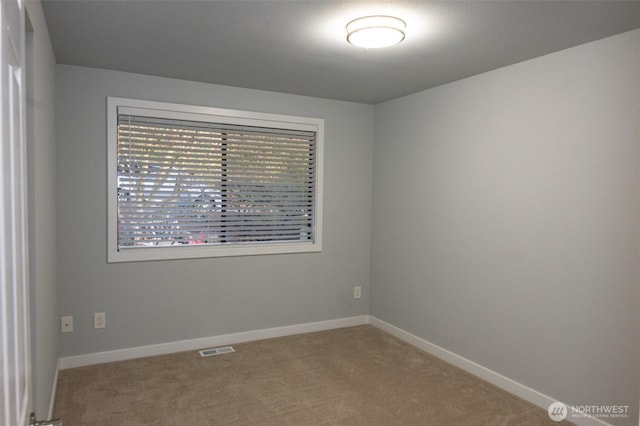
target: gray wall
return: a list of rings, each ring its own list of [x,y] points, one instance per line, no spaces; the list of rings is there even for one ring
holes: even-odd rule
[[[372,159],[374,106],[213,85],[119,72],[69,66],[57,66],[58,209],[59,314],[74,316],[75,332],[61,335],[61,356],[81,354],[289,325],[368,314],[369,300]],[[323,252],[319,253],[106,264],[106,96],[115,96],[264,112],[325,118],[324,220]],[[107,312],[107,329],[93,330],[93,312]],[[352,298],[354,285],[362,286],[363,298],[357,301]]]
[[[27,37],[28,48],[27,73],[27,128],[28,150],[30,260],[30,281],[32,369],[34,408],[39,418],[44,418],[48,415],[58,357],[58,326],[59,322],[57,308],[56,205],[55,180],[56,173],[55,130],[55,70],[56,64],[40,2],[31,0],[26,3],[26,8],[33,30]]]
[[[640,30],[573,48],[377,105],[375,120],[371,314],[418,336],[559,400],[573,404],[605,404],[632,405],[634,418],[611,423],[638,424],[640,246]]]

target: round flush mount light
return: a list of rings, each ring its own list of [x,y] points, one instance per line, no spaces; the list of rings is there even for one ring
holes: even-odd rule
[[[404,40],[405,36],[406,23],[397,17],[376,15],[377,16],[368,16],[355,19],[351,21],[346,25],[347,35],[347,41],[351,44],[359,47],[368,48],[381,48],[391,46],[399,43]]]

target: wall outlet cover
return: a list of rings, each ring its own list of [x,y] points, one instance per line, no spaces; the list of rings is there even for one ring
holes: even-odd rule
[[[101,329],[106,328],[106,315],[103,311],[102,313],[94,313],[94,328],[97,329]]]
[[[73,332],[73,316],[62,316],[61,319],[61,331],[62,333],[66,333]]]

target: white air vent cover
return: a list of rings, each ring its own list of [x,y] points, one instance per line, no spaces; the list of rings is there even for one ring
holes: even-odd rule
[[[226,347],[213,348],[200,350],[199,352],[202,357],[206,357],[210,356],[223,354],[235,352],[234,348],[231,346],[224,346]]]

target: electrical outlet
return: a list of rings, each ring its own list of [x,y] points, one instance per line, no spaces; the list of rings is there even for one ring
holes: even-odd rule
[[[103,311],[102,313],[94,313],[94,327],[95,329],[99,329],[106,328],[106,315]]]
[[[354,289],[353,298],[356,299],[360,299],[361,297],[361,286],[355,286]]]
[[[61,318],[61,331],[62,333],[66,333],[73,332],[73,316],[64,316],[62,317]]]

